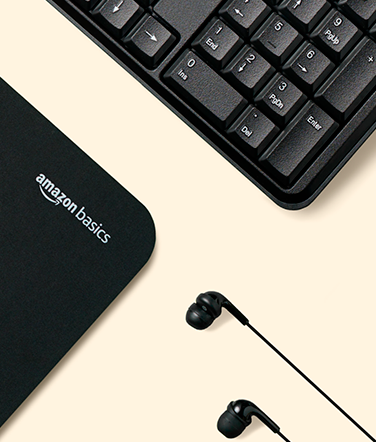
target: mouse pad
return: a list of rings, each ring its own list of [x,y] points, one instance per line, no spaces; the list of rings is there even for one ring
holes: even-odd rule
[[[146,208],[0,78],[0,344],[0,427],[109,305],[146,263],[152,252],[155,241],[154,223]]]

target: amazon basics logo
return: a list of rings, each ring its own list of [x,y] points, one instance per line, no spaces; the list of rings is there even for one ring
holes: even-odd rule
[[[39,184],[39,188],[43,196],[49,201],[57,206],[60,204],[88,229],[94,235],[105,244],[108,243],[111,237],[103,228],[101,223],[99,224],[96,222],[89,216],[85,212],[85,207],[81,207],[78,211],[78,205],[74,203],[71,199],[43,174],[41,174],[36,178],[36,182]]]

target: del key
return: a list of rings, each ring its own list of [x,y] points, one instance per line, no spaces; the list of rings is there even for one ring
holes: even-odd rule
[[[227,128],[230,124],[246,105],[246,100],[221,77],[194,53],[190,51],[186,51],[178,61],[169,69],[165,75],[166,80],[171,87],[180,95],[184,96],[193,108],[197,109],[216,124],[223,128]]]

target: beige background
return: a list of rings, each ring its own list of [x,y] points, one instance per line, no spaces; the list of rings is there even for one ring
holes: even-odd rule
[[[250,318],[251,322],[374,435],[376,431],[374,397],[376,393],[374,343],[375,286],[374,281],[376,156],[374,135],[311,207],[299,212],[287,212],[277,207],[209,146],[44,0],[0,0],[0,75],[148,207],[156,223],[158,239],[155,253],[146,268],[0,431],[2,442],[37,441],[133,441],[224,441],[216,429],[216,421],[231,400],[243,397],[254,401],[277,422],[292,442],[331,441],[362,442],[369,440],[250,332],[225,313],[209,331],[197,332],[184,323],[185,310],[202,290],[221,290]],[[256,423],[239,440],[274,441],[279,437]]]

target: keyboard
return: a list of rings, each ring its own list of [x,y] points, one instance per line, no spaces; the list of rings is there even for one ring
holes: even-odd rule
[[[288,209],[301,209],[311,203],[376,128],[376,0],[344,0],[336,1],[314,0],[48,0],[209,143],[278,205]]]

